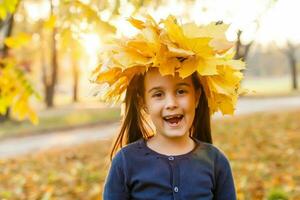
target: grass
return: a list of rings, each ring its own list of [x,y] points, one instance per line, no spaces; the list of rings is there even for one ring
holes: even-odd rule
[[[27,121],[7,121],[0,124],[0,138],[16,136],[28,135],[44,133],[55,130],[62,130],[71,128],[75,127],[93,125],[97,124],[101,124],[115,121],[120,119],[120,108],[99,108],[95,109],[85,108],[83,109],[69,109],[61,111],[59,109],[54,112],[45,113],[44,115],[40,115],[40,122],[36,127]]]
[[[212,123],[214,144],[225,152],[230,161],[235,181],[236,188],[239,200],[265,200],[286,199],[295,200],[300,199],[300,170],[300,146],[300,122],[299,124],[300,109],[292,111],[265,113],[260,113],[248,116],[243,116],[222,120],[217,120]],[[70,199],[91,200],[97,200],[101,199],[102,190],[108,167],[108,154],[110,147],[112,141],[95,141],[95,142],[77,146],[65,148],[57,148],[43,152],[13,159],[0,160],[0,199],[20,200],[49,199],[72,200]]]
[[[292,91],[291,77],[289,76],[283,76],[279,77],[254,77],[256,78],[247,77],[243,80],[242,85],[245,88],[250,90],[250,92],[245,96],[253,96],[258,97],[262,96],[263,97],[282,96],[299,95],[300,91]],[[300,90],[300,76],[298,76],[298,87]]]
[[[40,115],[40,124],[36,127],[27,121],[17,122],[19,121],[10,121],[0,124],[0,139],[7,137],[28,135],[35,134],[46,133],[51,131],[68,129],[73,127],[86,126],[120,120],[119,116],[120,110],[117,108],[104,108],[98,109],[85,108],[81,109],[72,109],[61,111],[49,112],[53,114]],[[300,95],[300,90],[296,91],[291,91],[290,76],[284,76],[277,78],[272,77],[268,78],[265,77],[261,78],[247,78],[242,82],[243,87],[256,92],[250,92],[244,96],[250,98],[254,97],[263,98],[273,97],[292,96]],[[56,96],[56,103],[60,106],[67,106],[71,100],[69,95],[63,95],[61,94]],[[91,99],[85,98],[87,99],[81,99],[91,104],[96,103]],[[299,82],[299,89],[300,87],[300,80]]]

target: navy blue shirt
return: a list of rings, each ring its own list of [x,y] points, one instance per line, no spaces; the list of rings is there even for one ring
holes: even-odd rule
[[[175,156],[169,156],[158,153],[148,147],[144,139],[139,140],[124,147],[116,154],[112,161],[110,169],[104,185],[103,200],[124,200],[128,199],[139,200],[236,200],[236,196],[234,183],[230,165],[228,160],[224,154],[214,145],[196,140],[196,144],[194,149],[188,153]]]

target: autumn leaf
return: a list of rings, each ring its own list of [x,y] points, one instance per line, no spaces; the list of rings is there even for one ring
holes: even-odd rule
[[[110,84],[111,85],[120,77],[122,70],[123,69],[118,68],[114,68],[112,69],[111,69],[98,73],[96,78],[95,82],[100,84],[106,82]]]
[[[163,62],[161,62],[159,68],[158,68],[161,75],[163,76],[168,75],[173,75],[174,77],[175,73],[175,69],[180,67],[181,63],[180,62],[177,58],[170,58],[168,59],[167,59]]]
[[[180,69],[178,70],[179,74],[182,78],[185,78],[189,76],[194,72],[195,72],[198,66],[198,65],[202,65],[200,64],[201,62],[200,58],[194,57],[196,56],[192,56],[182,62]]]
[[[12,111],[12,115],[15,119],[22,120],[28,118],[32,123],[36,125],[38,123],[38,119],[36,113],[32,108],[30,104],[30,98],[35,97],[40,100],[40,97],[31,84],[23,71],[18,68],[15,63],[14,60],[6,58],[1,60],[0,61],[3,67],[0,70],[1,75],[0,78],[0,114],[4,114],[9,107]]]
[[[31,36],[29,34],[23,33],[19,33],[19,34],[14,36],[8,37],[4,40],[4,42],[8,47],[13,48],[19,48],[27,44],[31,40]]]
[[[14,13],[14,12],[19,1],[20,0],[1,0],[0,3],[0,19],[4,20],[6,18],[8,14],[10,14]]]
[[[239,83],[244,75],[239,71],[245,68],[245,63],[240,60],[233,60],[234,52],[232,48],[233,43],[228,41],[225,35],[228,25],[212,23],[208,25],[199,26],[193,23],[180,25],[174,16],[169,16],[158,24],[154,20],[151,16],[147,15],[145,21],[138,20],[131,17],[128,21],[140,31],[131,38],[122,38],[111,42],[111,48],[106,49],[102,54],[101,60],[102,66],[108,69],[119,68],[123,71],[116,74],[112,71],[108,71],[104,74],[99,73],[98,83],[102,84],[108,83],[112,86],[105,89],[110,90],[106,93],[107,100],[112,99],[120,99],[129,83],[134,74],[139,72],[127,69],[138,67],[146,71],[151,67],[156,67],[162,76],[166,75],[170,75],[174,76],[177,71],[181,78],[185,78],[197,71],[200,76],[200,81],[205,89],[205,94],[208,98],[208,103],[212,114],[219,110],[224,113],[229,114],[233,114],[236,100],[239,94],[238,91],[240,87]],[[120,81],[119,78],[125,76],[127,80]],[[115,89],[118,85],[122,90]],[[113,76],[117,78],[108,78],[108,76]],[[226,96],[223,103],[222,96]],[[126,69],[127,73],[123,73]]]
[[[44,28],[51,30],[55,27],[57,19],[56,20],[57,17],[55,15],[51,15],[44,23]]]
[[[211,40],[209,44],[214,49],[215,53],[220,53],[218,54],[224,53],[228,50],[234,46],[234,42],[229,42],[226,38],[226,37],[225,33],[229,26],[228,24],[221,24],[211,23],[205,26],[198,26],[193,23],[183,24],[182,28],[185,35],[190,38],[202,38],[204,37],[211,38]]]
[[[132,17],[131,17],[127,19],[129,23],[130,22],[135,28],[140,29],[140,30],[145,28],[145,26],[144,22],[136,19]]]
[[[132,67],[138,65],[143,65],[150,64],[151,62],[151,58],[149,58],[145,57],[138,53],[133,51],[128,50],[126,51],[120,51],[120,52],[113,55],[113,60],[120,65],[123,66],[124,70],[126,68]]]

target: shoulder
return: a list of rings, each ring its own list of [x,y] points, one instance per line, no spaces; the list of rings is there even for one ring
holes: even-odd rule
[[[141,148],[142,150],[142,139],[140,139],[136,141],[129,144],[128,144],[122,148],[121,148],[120,152],[125,156],[129,156],[136,155],[140,150]]]
[[[201,154],[201,152],[205,155],[201,157],[203,157],[211,162],[212,177],[214,188],[214,199],[236,199],[235,188],[234,183],[233,176],[230,164],[228,159],[224,152],[218,147],[212,144],[204,142],[198,141],[199,147],[198,149],[197,147],[197,153]]]
[[[121,148],[116,154],[113,159],[114,160],[116,160],[116,162],[120,162],[120,161],[124,162],[126,160],[131,158],[132,157],[136,156],[140,151],[142,147],[141,146],[141,139],[140,139]]]
[[[216,180],[220,180],[219,177],[226,177],[230,175],[231,177],[231,168],[229,160],[223,150],[222,150],[218,147],[212,144],[204,142],[198,141],[199,147],[197,150],[197,154],[199,155],[203,155],[204,153],[204,156],[200,156],[208,161],[211,165],[214,172],[215,181]]]
[[[130,173],[130,172],[132,168],[136,168],[138,162],[138,164],[139,164],[142,157],[143,156],[141,152],[142,152],[140,141],[141,140],[138,140],[123,147],[116,153],[112,160],[111,165],[123,171],[125,174]]]
[[[223,150],[213,144],[196,140],[196,141],[198,144],[198,148],[196,153],[201,154],[205,153],[215,164],[225,164],[229,162],[227,157]]]

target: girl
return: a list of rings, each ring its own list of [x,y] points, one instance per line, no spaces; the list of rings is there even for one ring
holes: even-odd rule
[[[111,47],[107,53],[109,59],[102,66],[107,66],[106,70],[97,69],[95,72],[97,76],[96,81],[101,84],[105,82],[110,84],[109,90],[105,95],[105,99],[114,100],[120,99],[122,94],[125,94],[125,108],[121,130],[114,144],[111,155],[112,161],[108,176],[105,182],[103,196],[104,200],[124,200],[128,199],[153,200],[166,200],[170,199],[195,200],[216,199],[236,200],[235,188],[230,165],[224,153],[212,144],[210,125],[210,117],[213,112],[220,110],[225,114],[232,113],[238,94],[237,90],[242,76],[239,70],[243,67],[243,63],[231,59],[228,53],[231,46],[227,43],[223,32],[224,26],[212,24],[208,29],[194,25],[179,26],[172,16],[163,21],[164,28],[159,27],[151,17],[145,22],[130,18],[130,22],[142,32],[134,38],[119,42],[117,46]],[[194,37],[186,30],[193,31]]]

